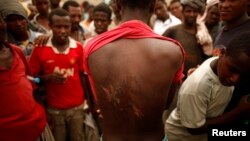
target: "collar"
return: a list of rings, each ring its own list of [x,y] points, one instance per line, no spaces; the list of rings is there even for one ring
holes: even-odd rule
[[[65,51],[64,52],[60,52],[57,50],[58,49],[54,47],[52,43],[52,37],[50,37],[46,45],[46,47],[51,47],[55,54],[68,54],[71,47],[72,48],[77,48],[77,43],[73,38],[69,37],[69,45]]]

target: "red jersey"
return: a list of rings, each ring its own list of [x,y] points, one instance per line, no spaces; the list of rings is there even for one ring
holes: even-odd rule
[[[42,106],[37,103],[36,102],[33,97],[32,92],[33,91],[32,86],[30,82],[27,78],[25,72],[25,68],[24,63],[20,56],[17,52],[19,48],[9,44],[11,50],[13,54],[13,60],[12,64],[11,69],[0,68],[0,111],[0,141],[33,141],[38,138],[43,131],[46,125],[46,117],[45,112],[42,107]]]
[[[64,84],[60,84],[52,82],[46,82],[46,97],[48,105],[54,108],[61,109],[66,109],[78,106],[84,102],[84,96],[83,89],[81,84],[79,72],[83,71],[83,49],[82,45],[71,38],[69,38],[69,46],[63,53],[59,53],[57,49],[53,47],[51,41],[51,37],[46,46],[40,47],[35,47],[31,55],[29,62],[31,70],[31,74],[34,76],[45,75],[50,74],[54,72],[59,72],[63,74],[67,79]]]
[[[182,52],[183,56],[183,58],[185,58],[185,52],[183,48],[178,41],[159,35],[153,32],[151,28],[149,26],[142,22],[137,20],[133,20],[125,22],[116,28],[95,37],[87,43],[87,44],[84,51],[84,68],[89,75],[89,78],[92,89],[95,99],[96,99],[95,91],[94,87],[94,83],[91,76],[88,65],[88,57],[97,50],[109,43],[120,38],[134,39],[147,38],[155,38],[170,41],[178,45],[180,48]],[[184,76],[182,72],[183,72],[184,63],[184,59],[183,59],[182,63],[182,67],[176,72],[173,82],[180,82]]]

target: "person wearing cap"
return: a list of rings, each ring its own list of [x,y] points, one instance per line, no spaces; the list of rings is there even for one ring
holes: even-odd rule
[[[0,17],[0,77],[0,136],[0,141],[54,141],[54,139],[48,125],[47,125],[45,112],[42,106],[35,101],[32,94],[32,86],[26,75],[30,74],[28,64],[25,57],[20,48],[5,41],[5,24],[1,16]]]
[[[29,24],[28,17],[27,13],[22,5],[17,1],[11,0],[13,1],[7,0],[1,0],[0,3],[0,11],[1,15],[2,15],[7,27],[7,35],[6,39],[7,41],[20,47],[23,51],[25,55],[25,56],[29,56],[31,53],[33,46],[32,47],[33,41],[34,39],[41,34],[38,33],[33,31],[29,28]]]

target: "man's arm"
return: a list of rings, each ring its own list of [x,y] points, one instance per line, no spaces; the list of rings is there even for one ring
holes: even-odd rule
[[[244,96],[241,100],[241,101],[237,107],[230,111],[219,116],[214,118],[206,119],[206,121],[204,125],[202,127],[198,128],[192,128],[194,129],[188,128],[188,130],[190,133],[195,135],[198,134],[206,133],[208,128],[208,126],[219,125],[223,125],[228,124],[234,121],[243,118],[248,112],[249,114],[250,108],[250,103],[247,102],[247,96]]]
[[[41,35],[35,38],[34,41],[34,46],[42,46],[46,45],[48,41],[51,36],[52,35],[45,34],[47,35]]]
[[[165,109],[168,110],[172,103],[175,96],[176,95],[183,80],[184,74],[183,75],[184,65],[185,53],[181,45],[174,44],[175,48],[179,48],[181,51],[180,53],[179,51],[179,55],[176,54],[178,53],[175,53],[177,56],[175,59],[180,61],[175,62],[177,63],[176,64],[178,69],[175,75],[175,78],[174,78],[169,91],[167,99],[167,102],[165,106]]]
[[[90,111],[94,111],[94,100],[92,94],[91,88],[89,82],[87,74],[86,74],[83,72],[79,72],[80,76],[80,78],[83,90],[84,90],[84,95],[87,101],[88,105],[90,109]]]
[[[173,103],[174,98],[177,94],[177,92],[181,84],[176,82],[173,82],[170,88],[167,99],[165,107],[165,110],[169,110],[170,107]]]

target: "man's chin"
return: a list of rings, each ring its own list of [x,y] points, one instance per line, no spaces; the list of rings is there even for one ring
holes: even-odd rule
[[[228,82],[222,82],[221,81],[222,85],[229,87],[236,85]]]
[[[76,25],[72,25],[71,30],[76,31],[74,30],[79,30],[79,26],[80,28],[79,24],[74,24]]]
[[[94,31],[98,34],[100,34],[106,31],[103,30],[101,29],[100,30],[96,30]]]

